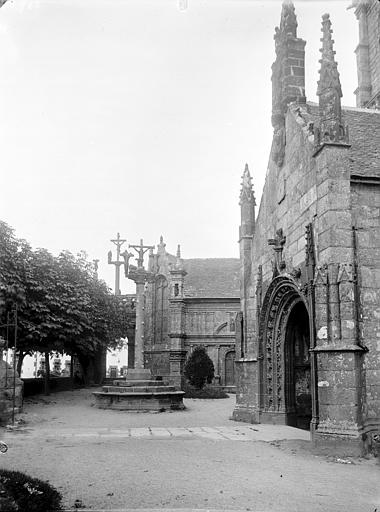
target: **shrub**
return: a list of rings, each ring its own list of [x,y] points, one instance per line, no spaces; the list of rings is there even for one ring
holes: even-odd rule
[[[205,347],[201,346],[196,346],[192,352],[186,362],[184,370],[184,375],[191,385],[198,389],[202,389],[206,382],[211,383],[214,377],[214,365],[207,353]]]
[[[0,470],[0,484],[6,492],[9,499],[16,503],[18,512],[49,512],[62,510],[61,505],[61,494],[53,487],[48,483],[29,476],[21,472],[16,471]]]

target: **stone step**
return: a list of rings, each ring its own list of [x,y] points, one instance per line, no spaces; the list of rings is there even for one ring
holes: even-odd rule
[[[161,397],[166,396],[182,396],[186,393],[183,391],[178,391],[174,390],[170,390],[166,391],[165,390],[153,391],[150,390],[142,391],[139,390],[135,391],[128,390],[121,392],[119,390],[115,392],[116,391],[107,392],[109,391],[99,391],[91,393],[96,396],[118,396],[123,397],[146,396],[148,397],[153,396],[157,396]]]
[[[113,382],[113,386],[123,387],[140,386],[152,386],[156,387],[160,386],[164,386],[168,385],[168,383],[164,381],[150,380],[114,380]]]
[[[177,389],[173,386],[103,386],[102,388],[103,392],[110,393],[128,393],[143,392],[147,393],[164,392],[164,393],[174,391]]]

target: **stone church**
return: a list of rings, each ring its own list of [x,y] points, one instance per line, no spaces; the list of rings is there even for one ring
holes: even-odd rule
[[[145,290],[144,323],[144,360],[145,368],[149,368],[154,376],[160,376],[179,387],[183,386],[183,371],[186,357],[196,345],[204,345],[214,364],[215,374],[215,382],[230,390],[234,389],[235,378],[234,374],[235,346],[235,319],[240,308],[239,285],[240,262],[238,258],[182,259],[179,246],[175,256],[166,251],[166,245],[161,237],[156,253],[151,252],[149,258],[148,271],[152,277],[148,280]]]
[[[298,37],[295,9],[291,2],[283,2],[280,26],[275,32],[276,59],[272,67],[272,123],[274,132],[263,194],[257,215],[251,176],[247,165],[244,171],[240,199],[241,310],[237,321],[236,398],[234,419],[255,423],[279,423],[310,429],[314,444],[353,454],[379,448],[380,407],[380,4],[377,0],[354,1],[355,13],[359,22],[359,44],[356,49],[359,85],[356,91],[357,108],[341,106],[342,91],[333,44],[331,22],[327,13],[322,18],[320,74],[317,86],[318,104],[307,101],[305,90],[305,41]]]

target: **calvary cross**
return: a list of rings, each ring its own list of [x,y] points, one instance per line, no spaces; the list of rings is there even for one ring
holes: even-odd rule
[[[138,268],[143,268],[144,258],[144,254],[150,249],[154,250],[155,246],[147,246],[143,245],[143,239],[140,240],[140,245],[129,245],[129,248],[131,248],[135,250],[138,254],[137,262],[138,264]]]

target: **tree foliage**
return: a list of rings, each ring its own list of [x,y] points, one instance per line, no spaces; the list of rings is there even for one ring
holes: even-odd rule
[[[196,346],[188,358],[185,365],[184,374],[190,384],[198,389],[202,389],[206,382],[211,383],[214,377],[214,365],[207,353],[205,347],[201,346]]]
[[[121,338],[126,336],[129,321],[128,308],[119,298],[112,295],[106,284],[98,279],[93,269],[93,265],[87,259],[84,252],[75,256],[66,250],[56,257],[44,249],[32,250],[27,242],[16,238],[12,229],[5,223],[0,221],[0,324],[7,323],[7,312],[12,311],[17,304],[18,320],[18,338],[17,347],[20,358],[35,351],[46,352],[68,353],[78,355],[83,361],[108,348],[115,348]],[[13,339],[11,335],[10,347]]]

